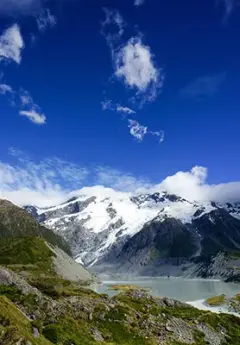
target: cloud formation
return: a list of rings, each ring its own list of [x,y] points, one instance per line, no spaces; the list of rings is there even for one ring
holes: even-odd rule
[[[20,116],[24,116],[26,117],[32,122],[36,124],[41,125],[46,124],[46,116],[44,114],[38,113],[34,110],[33,109],[30,111],[23,110],[19,112]]]
[[[54,15],[52,15],[49,9],[46,9],[42,11],[42,12],[36,20],[37,22],[38,28],[40,32],[44,32],[49,28],[50,28],[54,27],[57,23],[57,21]]]
[[[102,108],[104,110],[106,110],[115,111],[119,113],[123,113],[125,115],[131,115],[136,114],[136,111],[126,106],[122,106],[121,104],[114,104],[112,100],[106,100],[101,102]]]
[[[213,201],[221,203],[228,202],[240,202],[240,182],[235,182],[225,183],[214,185],[209,185],[207,182],[208,171],[206,167],[196,166],[189,171],[180,171],[175,174],[164,179],[159,185],[154,186],[154,190],[165,190],[171,193],[175,194],[192,201]]]
[[[41,109],[33,100],[29,92],[21,88],[19,92],[13,90],[13,89],[10,85],[6,84],[0,84],[0,95],[4,95],[7,96],[7,97],[10,102],[11,106],[20,108],[19,113],[20,116],[24,116],[26,117],[32,122],[39,125],[42,125],[46,123],[46,116],[42,113]]]
[[[13,91],[12,87],[6,84],[0,84],[0,94],[3,95],[7,94],[8,93],[12,94],[13,92]]]
[[[119,103],[116,108],[116,111],[122,113],[129,115],[137,114],[136,113],[136,112],[130,108],[128,107],[121,106]]]
[[[116,10],[115,9],[111,10],[107,8],[103,8],[103,10],[105,14],[105,20],[100,24],[102,25],[101,32],[105,39],[106,39],[107,43],[111,49],[111,52],[113,56],[117,43],[118,45],[120,40],[124,33],[124,31],[125,23],[123,18],[120,13]]]
[[[148,132],[148,128],[139,124],[136,120],[134,120],[130,119],[129,121],[128,119],[128,126],[130,130],[130,133],[136,140],[141,142],[144,138],[145,136]]]
[[[41,112],[41,108],[34,102],[29,92],[23,89],[21,89],[19,93],[20,105],[22,109],[19,111],[20,116],[24,116],[28,118],[29,120],[35,124],[41,125],[46,124],[46,116]]]
[[[224,82],[226,79],[226,73],[222,73],[216,75],[200,77],[187,85],[181,90],[180,91],[180,96],[184,98],[192,98],[196,100],[202,99],[203,98],[212,96],[218,92],[221,86]]]
[[[86,169],[78,166],[70,162],[56,158],[46,159],[38,162],[34,162],[22,152],[13,148],[9,153],[16,158],[13,165],[0,161],[0,198],[6,198],[14,202],[19,205],[30,204],[36,204],[40,206],[49,206],[63,201],[72,190],[74,185],[76,189],[82,187],[82,182],[88,173]]]
[[[132,37],[126,41],[123,40],[124,30],[126,25],[123,18],[117,10],[104,9],[106,19],[102,23],[102,33],[105,38],[110,49],[113,63],[114,72],[114,76],[118,81],[122,81],[126,87],[134,92],[134,97],[132,97],[132,101],[140,101],[140,105],[142,105],[146,102],[154,101],[163,85],[164,76],[162,70],[156,66],[151,48],[143,43],[143,36],[139,33],[137,37]]]
[[[136,194],[141,193],[152,193],[164,191],[178,195],[191,201],[213,201],[221,203],[228,202],[239,202],[240,196],[240,182],[234,182],[212,185],[207,183],[208,170],[204,167],[198,166],[193,167],[190,171],[180,171],[171,176],[167,177],[158,183],[152,183],[146,178],[136,177],[131,174],[107,167],[87,168],[55,157],[41,160],[37,162],[30,159],[27,155],[16,149],[10,149],[10,153],[14,162],[11,164],[0,160],[0,198],[6,198],[19,205],[31,204],[43,207],[53,205],[65,201],[71,197],[83,194],[83,187],[99,186],[99,190],[106,188],[112,188],[119,192]]]
[[[3,60],[7,61],[13,61],[18,64],[20,64],[22,51],[24,47],[24,42],[22,37],[21,34],[19,26],[15,23],[14,25],[4,31],[2,35],[0,37],[0,63],[2,59]]]
[[[156,97],[159,89],[162,85],[161,75],[161,71],[155,65],[154,61],[154,57],[149,46],[144,45],[140,37],[134,37],[129,40],[126,45],[119,50],[115,56],[115,76],[120,79],[124,82],[126,86],[137,91],[137,95],[141,95],[145,101],[153,101]]]
[[[164,140],[164,133],[163,131],[159,131],[155,132],[149,130],[148,127],[142,125],[141,126],[139,122],[135,120],[129,119],[128,122],[128,126],[130,130],[130,133],[137,141],[142,142],[145,137],[148,134],[155,136],[157,136],[159,139],[159,143],[162,143]]]

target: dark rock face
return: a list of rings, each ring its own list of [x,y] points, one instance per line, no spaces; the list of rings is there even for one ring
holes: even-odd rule
[[[236,251],[234,250],[240,251],[240,221],[232,216],[226,211],[222,209],[218,209],[203,216],[199,219],[194,220],[193,223],[199,233],[202,237],[202,255],[207,256],[215,254],[221,250]]]
[[[239,271],[235,269],[240,265],[240,221],[230,215],[224,210],[219,209],[194,220],[192,224],[184,224],[180,221],[172,218],[167,218],[162,222],[154,220],[145,225],[143,229],[131,238],[125,239],[125,244],[121,247],[114,246],[109,254],[99,262],[99,266],[95,266],[97,271],[102,272],[103,267],[107,267],[109,271],[121,273],[127,273],[138,275],[177,275],[209,277],[216,277],[229,280],[240,281]],[[239,253],[239,259],[230,257],[232,252]]]

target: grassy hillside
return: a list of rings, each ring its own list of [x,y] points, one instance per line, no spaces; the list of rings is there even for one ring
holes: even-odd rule
[[[28,294],[23,294],[17,286],[0,285],[0,345],[7,345],[19,344],[24,345],[51,345],[55,344],[64,345],[160,345],[205,345],[209,344],[228,345],[239,345],[240,333],[240,319],[230,315],[219,315],[198,310],[179,302],[166,299],[156,299],[149,296],[145,291],[135,289],[124,292],[113,298],[96,294],[90,290],[79,287],[71,290],[65,287],[65,294],[51,296],[41,288]]]
[[[14,205],[6,200],[0,200],[0,238],[5,238],[36,237],[40,237],[45,239],[45,240],[53,245],[55,245],[62,249],[70,255],[71,255],[71,251],[68,245],[65,240],[61,237],[57,235],[52,231],[44,227],[37,223],[31,215],[26,211]]]

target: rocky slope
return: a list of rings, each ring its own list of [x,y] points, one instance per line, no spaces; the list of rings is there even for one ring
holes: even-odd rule
[[[190,344],[195,345],[238,345],[240,336],[240,319],[232,315],[219,315],[201,311],[183,303],[165,298],[153,298],[144,291],[136,288],[130,288],[112,298],[105,295],[98,295],[92,291],[57,277],[50,281],[43,277],[37,275],[34,281],[28,282],[9,269],[0,266],[0,344],[5,345],[51,345],[55,344],[64,345],[72,344],[77,345],[184,345]]]
[[[189,275],[194,274],[203,275],[207,273],[200,269],[199,263],[205,263],[221,252],[240,252],[240,203],[219,205],[213,202],[192,202],[175,195],[170,195],[165,192],[135,196],[100,187],[84,188],[81,195],[57,206],[45,209],[41,209],[33,206],[27,206],[26,210],[32,214],[38,221],[58,234],[62,234],[70,245],[76,260],[98,271],[119,272],[141,274],[152,274]],[[218,276],[224,277],[226,266]]]
[[[41,235],[27,232],[29,236],[25,237],[23,232],[19,237],[18,224],[15,217],[11,217],[3,227],[5,238],[1,237],[0,246],[0,345],[98,345],[198,345],[238,345],[240,337],[240,318],[230,315],[218,315],[196,309],[183,303],[165,298],[152,298],[146,291],[133,287],[124,287],[124,291],[111,298],[105,295],[99,295],[81,285],[87,280],[79,281],[74,264],[66,253],[46,241]],[[18,221],[26,225],[25,220],[25,211],[16,217]],[[176,236],[182,236],[185,230],[182,228],[176,232]],[[11,231],[11,236],[6,237],[6,230],[8,226]],[[73,277],[68,275],[68,271],[72,271]],[[69,266],[65,268],[65,260]],[[239,301],[235,301],[235,309]]]

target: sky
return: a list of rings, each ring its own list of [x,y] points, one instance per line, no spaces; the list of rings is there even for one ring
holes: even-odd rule
[[[18,204],[52,205],[79,191],[82,187],[99,185],[130,193],[148,192],[165,189],[193,200],[240,201],[240,165],[239,152],[240,104],[239,99],[240,77],[240,48],[239,44],[240,24],[240,8],[235,0],[91,0],[0,0],[0,197],[9,199]]]

